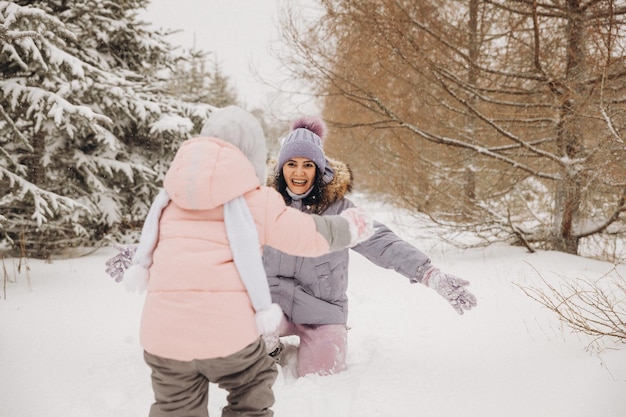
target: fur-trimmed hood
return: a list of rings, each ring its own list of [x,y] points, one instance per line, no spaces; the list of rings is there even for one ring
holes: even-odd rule
[[[322,200],[327,202],[327,206],[347,196],[352,191],[353,183],[353,173],[347,164],[341,161],[326,157],[328,164],[334,172],[334,178],[327,184],[323,188],[322,192],[324,195]],[[267,171],[268,173],[267,181],[266,185],[275,189],[276,189],[277,160],[273,158],[268,161]],[[312,210],[315,212],[320,212],[317,210]]]

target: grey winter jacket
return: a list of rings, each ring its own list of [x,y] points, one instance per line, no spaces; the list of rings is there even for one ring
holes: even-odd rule
[[[348,314],[348,300],[346,294],[348,283],[349,250],[345,249],[314,258],[307,258],[288,255],[273,248],[266,246],[264,250],[263,259],[273,302],[279,304],[291,322],[298,324],[346,324]],[[382,223],[374,222],[375,232],[370,239],[352,248],[378,266],[394,270],[408,278],[412,282],[420,282],[422,277],[418,275],[425,270],[430,263],[428,256],[399,237]],[[326,187],[324,191],[329,196],[328,205],[320,214],[329,215],[337,214],[355,205],[345,196],[352,188],[352,175],[348,167],[341,162],[328,159],[335,173],[335,177]],[[314,207],[302,205],[301,201],[292,201],[291,206],[305,212],[316,212]],[[274,185],[270,179],[269,185]]]

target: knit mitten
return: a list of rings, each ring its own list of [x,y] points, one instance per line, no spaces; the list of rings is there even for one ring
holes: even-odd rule
[[[437,268],[432,266],[424,272],[421,282],[425,285],[433,289],[451,304],[454,309],[460,314],[464,314],[464,310],[469,310],[477,305],[476,297],[468,291],[465,287],[469,285],[469,282],[453,275],[443,273]]]
[[[351,240],[349,246],[350,248],[370,238],[374,232],[373,219],[370,214],[360,207],[352,207],[341,212],[340,215],[348,221],[351,235]]]
[[[137,246],[122,246],[114,243],[114,247],[121,252],[110,258],[106,262],[106,273],[112,277],[116,282],[120,282],[123,278],[125,272],[130,266],[134,255],[137,249]]]
[[[268,352],[268,353],[273,351],[279,347],[280,341],[278,332],[262,335],[262,339]]]

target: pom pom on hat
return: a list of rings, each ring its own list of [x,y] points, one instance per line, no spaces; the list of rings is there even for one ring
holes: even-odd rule
[[[322,119],[316,116],[305,116],[294,121],[292,125],[292,131],[283,139],[281,148],[279,152],[277,169],[282,169],[283,165],[290,159],[297,157],[301,157],[309,159],[314,162],[320,171],[325,173],[326,165],[326,158],[323,149],[323,139],[326,133],[326,126]]]
[[[278,304],[272,303],[269,307],[256,313],[255,318],[258,331],[261,335],[265,335],[270,334],[277,331],[283,316],[283,312],[281,308]]]
[[[128,292],[133,292],[137,291],[140,294],[146,291],[148,283],[149,277],[149,272],[147,268],[142,265],[134,264],[124,273],[123,281]]]
[[[299,118],[292,123],[292,130],[303,128],[308,130],[315,134],[322,140],[324,139],[327,129],[325,124],[323,120],[316,116],[304,116]]]

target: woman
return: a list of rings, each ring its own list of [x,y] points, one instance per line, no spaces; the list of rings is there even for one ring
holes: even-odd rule
[[[279,328],[279,336],[297,335],[300,339],[298,354],[297,374],[301,376],[311,373],[331,374],[346,370],[348,300],[346,294],[348,279],[349,254],[347,249],[314,258],[292,256],[271,247],[265,247],[263,258],[273,302],[280,305],[285,315]],[[355,205],[345,196],[352,190],[352,173],[343,162],[328,159],[324,153],[322,141],[326,128],[321,118],[300,118],[293,125],[292,130],[283,141],[274,171],[267,182],[283,196],[286,204],[303,212],[322,215],[339,214]],[[374,222],[375,231],[371,238],[351,248],[379,266],[395,270],[409,279],[413,283],[418,282],[434,289],[447,300],[460,314],[476,305],[476,298],[464,288],[470,283],[453,276],[445,274],[431,264],[427,255],[401,239],[382,223]],[[279,357],[283,345],[278,345],[272,356]]]

